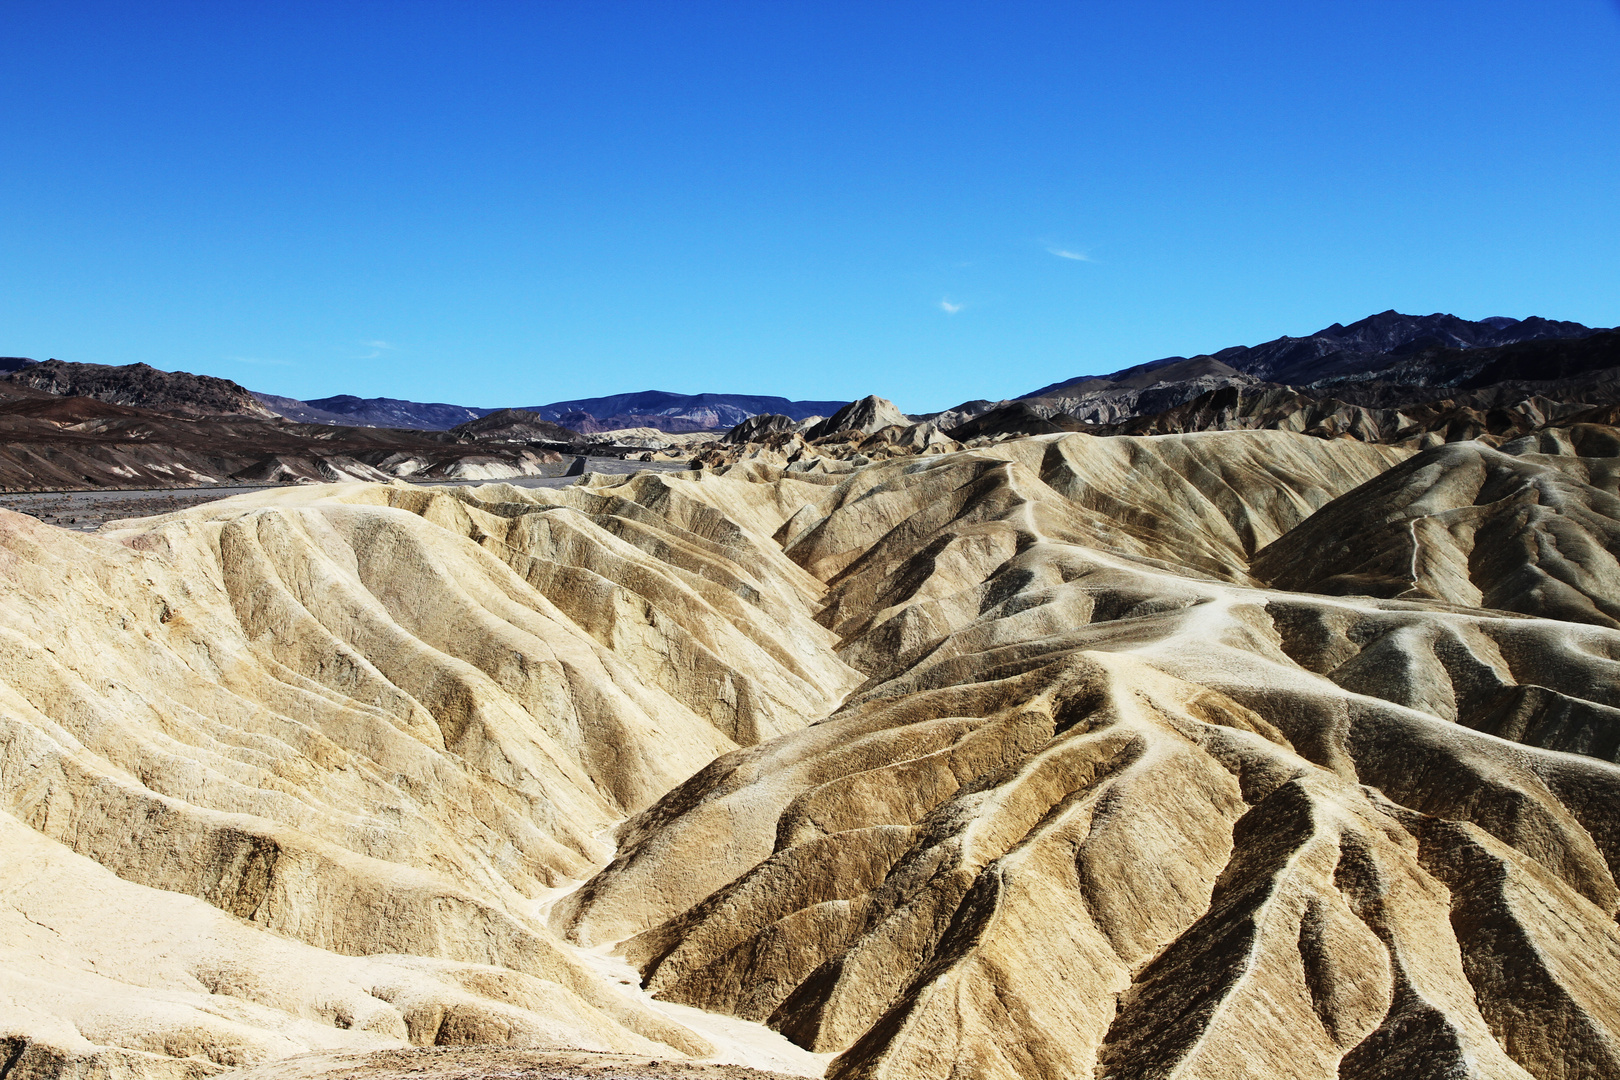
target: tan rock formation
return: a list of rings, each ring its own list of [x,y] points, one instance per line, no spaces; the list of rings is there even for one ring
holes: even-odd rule
[[[612,850],[604,831],[728,749],[795,728],[832,707],[859,678],[830,654],[831,635],[809,619],[821,587],[767,539],[782,515],[767,498],[730,520],[684,488],[758,486],[710,477],[701,485],[646,475],[608,494],[580,489],[538,495],[500,486],[446,492],[374,485],[269,492],[86,538],[0,514],[0,541],[9,587],[0,606],[0,795],[7,820],[3,864],[39,868],[7,879],[9,910],[36,939],[9,958],[0,1022],[26,1076],[109,1068],[192,1076],[314,1047],[413,1042],[511,1041],[533,1045],[704,1054],[706,1041],[611,989],[554,942],[536,918],[536,903]]]
[[[1620,474],[1620,450],[1609,429],[1576,428],[1574,437],[1603,456],[1578,456],[1567,434],[1554,430],[1509,444],[1502,452],[1472,441],[1435,447],[1346,495],[1265,551],[1255,562],[1255,572],[1285,589],[1424,598],[1620,628],[1620,498],[1615,493]]]
[[[872,677],[831,719],[721,760],[627,825],[617,860],[558,909],[559,923],[582,941],[620,939],[659,995],[768,1022],[810,1048],[840,1052],[829,1073],[840,1077],[1003,1076],[1608,1076],[1620,1067],[1614,825],[1620,770],[1594,759],[1513,745],[1455,723],[1479,716],[1475,703],[1558,683],[1564,696],[1600,713],[1620,639],[1611,631],[1409,603],[1313,599],[1255,588],[1247,558],[1391,460],[1372,447],[1276,434],[1118,440],[1050,436],[935,461],[863,468],[778,533],[789,553],[831,585],[824,621],[840,632],[841,655]],[[1521,728],[1501,732],[1556,746],[1567,732]]]
[[[805,433],[807,438],[813,440],[842,431],[856,431],[866,433],[873,433],[890,426],[905,427],[911,423],[892,401],[873,395],[854,401],[835,412],[832,416],[809,428]]]
[[[1607,533],[1605,429],[1545,433],[1536,444],[1426,452],[1263,430],[1117,439],[1057,434],[953,452],[926,429],[891,426],[858,437],[918,445],[886,461],[767,446],[713,471],[600,477],[560,491],[356,484],[266,492],[78,536],[0,514],[0,865],[0,1055],[10,1079],[63,1076],[199,1077],[303,1053],[473,1041],[660,1057],[713,1055],[723,1040],[672,1003],[769,1025],[847,1077],[1529,1077],[1569,1080],[1619,1075],[1620,629],[1552,617],[1536,578],[1486,573],[1478,538],[1395,598],[1281,590],[1291,545],[1390,564],[1400,522],[1483,515],[1482,538],[1503,502],[1537,508],[1505,534],[1557,578],[1549,548]],[[1595,556],[1569,553],[1592,611],[1618,599]],[[616,950],[663,1002],[636,994],[582,947]],[[1483,607],[1462,586],[1516,600]]]

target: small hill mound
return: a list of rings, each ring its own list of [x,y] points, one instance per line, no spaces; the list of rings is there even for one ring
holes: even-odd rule
[[[813,440],[842,431],[859,431],[870,434],[889,426],[907,427],[913,422],[890,401],[874,395],[870,395],[842,407],[825,420],[811,428],[806,434],[807,439]]]
[[[951,438],[964,442],[976,438],[1006,436],[1028,436],[1083,431],[1089,426],[1062,412],[1047,418],[1026,402],[1017,401],[992,410],[955,427],[948,432]]]
[[[796,430],[798,422],[789,416],[781,414],[760,414],[743,421],[731,429],[720,441],[730,444],[743,444],[760,441],[768,435]]]
[[[481,441],[534,441],[576,444],[586,441],[579,432],[544,419],[535,413],[516,409],[502,409],[481,418],[461,424],[451,429],[451,433],[459,438]]]

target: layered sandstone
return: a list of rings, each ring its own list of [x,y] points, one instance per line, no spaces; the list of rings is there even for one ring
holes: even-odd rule
[[[628,958],[656,998],[774,1028],[839,1077],[1606,1077],[1618,1073],[1620,632],[1598,617],[1574,622],[1523,567],[1563,576],[1551,547],[1581,572],[1571,590],[1599,614],[1620,597],[1606,564],[1613,437],[1594,427],[1516,446],[1415,451],[1271,430],[1109,439],[1064,433],[874,461],[754,456],[714,471],[593,478],[561,491],[358,484],[260,493],[78,537],[12,514],[0,517],[0,730],[0,949],[0,1047],[16,1076],[203,1076],[308,1052],[465,1043],[706,1059],[720,1036],[618,983],[601,951]],[[1400,536],[1453,538],[1402,579]],[[1377,571],[1381,595],[1324,584]],[[1541,553],[1515,573],[1501,551]]]
[[[6,962],[0,966],[0,1028],[22,1077],[103,1070],[191,1077],[314,1048],[495,1041],[640,1053],[703,1055],[713,1049],[703,1038],[626,997],[556,943],[537,918],[540,903],[613,851],[608,829],[726,751],[799,727],[830,709],[859,678],[830,653],[831,635],[809,618],[822,588],[768,540],[781,512],[767,499],[737,520],[650,475],[612,492],[528,493],[504,486],[446,492],[375,485],[269,492],[86,537],[0,514],[0,543],[9,587],[0,606],[0,793]]]
[[[829,720],[721,760],[629,823],[616,861],[558,909],[559,924],[581,941],[618,940],[658,994],[768,1023],[811,1049],[838,1053],[829,1075],[852,1077],[1608,1076],[1620,1069],[1615,810],[1620,791],[1615,755],[1613,630],[1446,605],[1280,594],[1252,575],[1248,561],[1403,456],[1359,444],[1255,433],[1135,440],[1047,437],[981,452],[863,468],[778,532],[787,553],[830,585],[822,620],[840,633],[840,654],[870,678]]]

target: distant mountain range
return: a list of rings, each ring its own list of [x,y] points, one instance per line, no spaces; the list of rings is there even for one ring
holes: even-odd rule
[[[1028,405],[1006,416],[1068,417],[1055,428],[1120,423],[1178,407],[1225,386],[1256,394],[1270,387],[1285,386],[1364,404],[1391,405],[1391,387],[1400,387],[1395,398],[1425,400],[1429,389],[1485,385],[1481,380],[1520,378],[1541,362],[1535,349],[1519,357],[1517,376],[1500,366],[1512,359],[1498,350],[1526,343],[1589,339],[1598,330],[1578,323],[1540,318],[1492,317],[1472,322],[1450,314],[1408,315],[1390,310],[1347,325],[1337,323],[1304,337],[1282,337],[1254,346],[1235,346],[1191,357],[1172,356],[1101,375],[1076,376],[1010,399]],[[519,409],[584,434],[641,426],[672,432],[726,430],[756,415],[784,415],[795,421],[831,415],[846,401],[795,401],[773,396],[646,391],[523,406]],[[305,422],[445,430],[488,415],[498,409],[344,395],[302,402],[259,393],[258,400],[277,414]],[[938,413],[918,415],[948,430],[1011,403],[977,400]]]
[[[585,434],[628,428],[649,427],[671,432],[724,431],[754,415],[779,412],[796,420],[829,415],[848,403],[843,401],[792,401],[783,397],[725,394],[686,395],[660,391],[647,391],[516,407]],[[258,392],[256,399],[278,415],[305,423],[341,424],[445,431],[510,407],[481,408],[440,403],[425,403],[382,397],[368,399],[345,395],[303,401]]]
[[[1081,376],[1040,388],[1022,397],[1027,399],[1085,392],[1093,382],[1142,385],[1166,381],[1180,381],[1197,374],[1239,373],[1276,384],[1310,386],[1337,381],[1355,381],[1375,378],[1408,357],[1437,350],[1469,350],[1533,340],[1580,338],[1596,332],[1583,324],[1532,317],[1522,320],[1498,316],[1471,322],[1446,313],[1414,317],[1389,310],[1345,326],[1337,323],[1306,337],[1281,337],[1254,347],[1236,346],[1189,358],[1176,355],[1103,376]]]
[[[1591,339],[1601,331],[1575,322],[1494,317],[1472,322],[1447,314],[1416,316],[1387,311],[1345,326],[1337,323],[1306,337],[1282,337],[1254,346],[1236,346],[1190,357],[1171,356],[1103,375],[1084,375],[1050,384],[1007,402],[972,401],[929,417],[946,430],[1018,401],[1029,408],[1004,414],[1010,419],[1028,414],[1048,419],[1061,416],[1092,425],[1113,425],[1172,409],[1229,386],[1251,395],[1278,386],[1355,403],[1388,406],[1432,400],[1458,388],[1475,389],[1488,383],[1528,378],[1531,370],[1551,371],[1533,357],[1561,355],[1565,376],[1620,364],[1602,348],[1571,351],[1570,343]],[[1514,375],[1504,364],[1517,363]]]
[[[365,399],[350,395],[340,395],[308,401],[255,392],[255,398],[275,414],[300,423],[430,430],[447,430],[497,411],[442,403],[426,403],[383,397]]]
[[[828,416],[850,403],[846,401],[792,401],[782,397],[723,394],[684,395],[658,391],[639,392],[521,407],[546,419],[585,433],[631,427],[652,427],[671,432],[730,429],[750,417],[763,414],[781,414],[800,421],[815,416]]]
[[[478,407],[390,398],[337,395],[308,401],[248,390],[231,380],[158,370],[144,364],[117,366],[33,360],[25,357],[0,357],[0,378],[60,395],[88,397],[107,402],[189,415],[232,415],[279,416],[299,423],[445,431],[514,407]],[[691,395],[659,391],[644,391],[516,407],[583,434],[637,427],[649,427],[671,432],[724,431],[757,414],[784,414],[796,420],[832,415],[848,401],[795,401],[775,396],[706,393]]]
[[[1496,386],[1498,396],[1535,395],[1592,405],[1620,403],[1620,365],[1615,334],[1567,321],[1497,317],[1473,321],[1446,314],[1416,316],[1387,311],[1347,325],[1337,323],[1304,337],[1282,337],[1254,346],[1235,346],[1190,357],[1172,356],[1102,375],[1083,375],[1053,383],[1009,401],[972,400],[947,411],[911,417],[930,420],[942,431],[972,432],[969,437],[1111,427],[1159,415],[1230,388],[1238,394],[1217,408],[1229,421],[1272,389],[1286,388],[1308,400],[1329,398],[1342,405],[1389,409],[1467,393],[1482,402],[1480,392]],[[306,401],[251,391],[230,380],[157,370],[143,364],[116,367],[0,356],[0,379],[44,392],[187,416],[282,417],[302,424],[449,431],[507,409],[339,395]],[[735,394],[643,391],[517,407],[534,418],[586,435],[626,428],[654,428],[673,433],[725,431],[755,416],[784,416],[795,422],[836,413],[846,402]],[[1201,405],[1172,424],[1214,414]],[[1282,399],[1272,396],[1263,410],[1270,417]]]

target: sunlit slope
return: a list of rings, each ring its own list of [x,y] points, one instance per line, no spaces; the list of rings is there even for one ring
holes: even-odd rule
[[[1616,1003],[1620,769],[1585,753],[1614,756],[1613,692],[1620,635],[1602,628],[1425,604],[1275,593],[1250,578],[1246,558],[1382,467],[1365,446],[1279,435],[1248,472],[1249,433],[1146,440],[1032,439],[1002,450],[865,468],[780,532],[789,553],[831,585],[824,620],[841,631],[841,654],[871,677],[831,719],[721,760],[628,824],[618,860],[558,910],[564,926],[584,942],[633,935],[625,949],[663,996],[767,1022],[814,1050],[839,1051],[832,1076],[1608,1076],[1620,1068]],[[1580,718],[1497,728],[1551,751],[1474,732],[1533,687],[1578,704]]]
[[[182,1073],[369,1038],[454,1041],[509,1037],[548,1045],[701,1051],[703,1042],[609,993],[562,952],[534,917],[535,900],[612,852],[606,829],[724,752],[824,715],[859,678],[831,654],[832,636],[810,620],[821,587],[774,548],[703,503],[650,476],[611,496],[569,490],[540,503],[508,487],[447,494],[374,486],[268,492],[91,538],[71,535],[9,513],[0,524],[7,588],[0,606],[0,795],[10,823],[5,839],[8,899],[34,929],[4,970],[8,1025],[36,1041],[30,1061],[102,1061],[109,1049],[153,1052]],[[63,1023],[35,1029],[40,1010]]]
[[[18,1076],[200,1076],[314,1049],[480,1041],[703,1057],[711,1045],[581,961],[572,943],[621,951],[661,997],[771,1025],[851,1077],[1605,1077],[1620,1073],[1616,859],[1620,857],[1620,631],[1504,603],[1282,591],[1278,554],[1385,488],[1467,492],[1472,460],[1267,430],[1125,439],[1060,434],[859,467],[747,457],[724,472],[603,478],[558,491],[365,485],[271,491],[81,537],[12,514],[0,519],[0,731],[0,949],[0,1043]],[[1488,457],[1542,491],[1612,491],[1601,431]],[[1391,514],[1370,500],[1359,526],[1376,530]],[[1616,600],[1597,575],[1593,607]]]
[[[1495,449],[1473,441],[1435,447],[1348,494],[1260,554],[1254,570],[1280,587],[1328,593],[1353,593],[1435,599],[1620,629],[1620,458],[1613,428],[1581,425],[1571,429],[1551,429]]]

